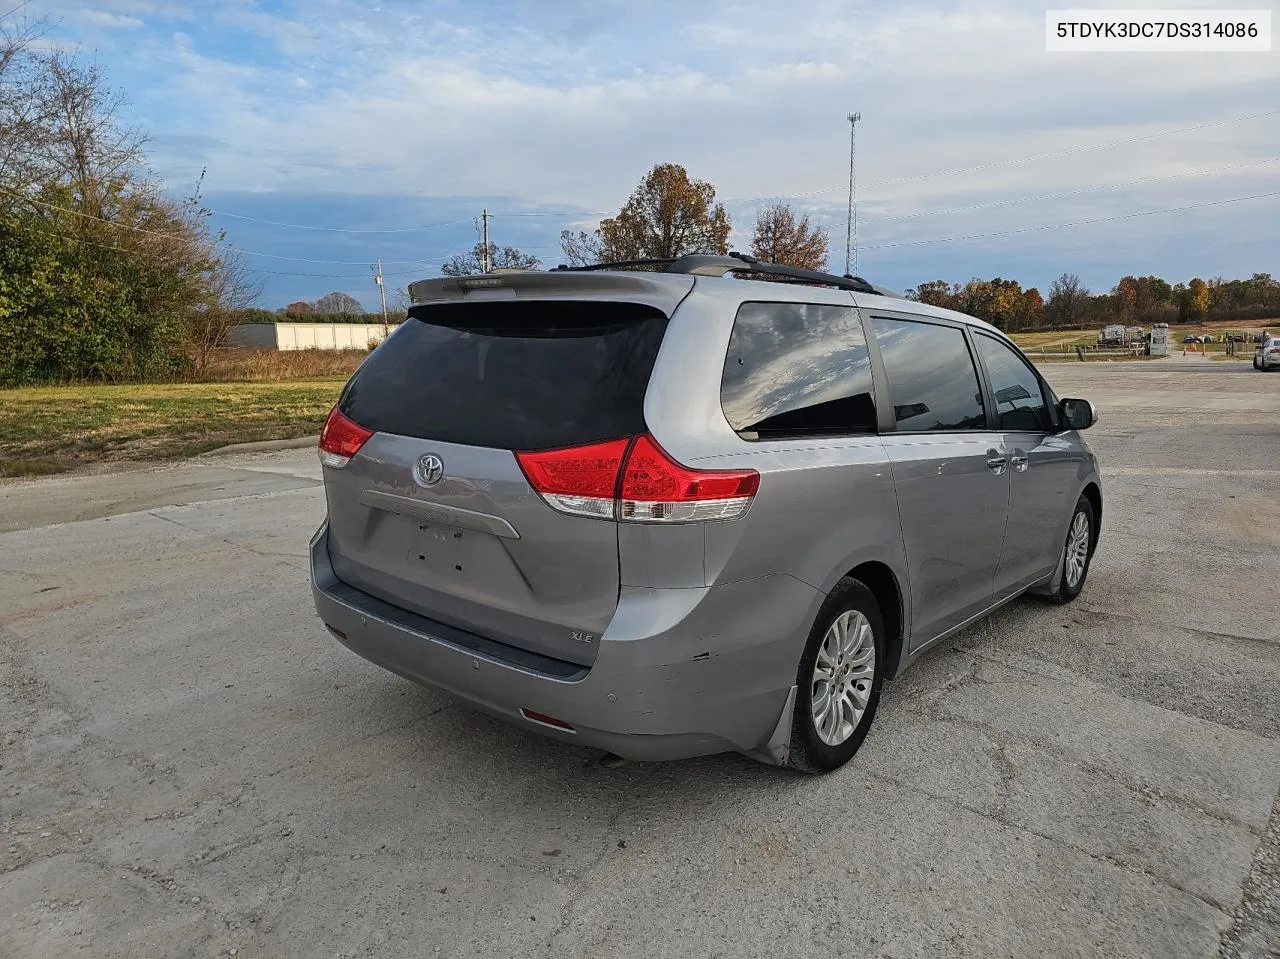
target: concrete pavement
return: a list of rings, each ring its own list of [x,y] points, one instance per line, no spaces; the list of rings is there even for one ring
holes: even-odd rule
[[[316,460],[310,451],[216,458],[163,470],[0,484],[0,956],[52,956],[735,956],[1271,956],[1280,950],[1280,599],[1280,530],[1256,518],[1273,513],[1280,472],[1280,377],[1118,370],[1083,364],[1047,371],[1060,393],[1095,397],[1105,417],[1089,438],[1104,462],[1105,536],[1084,594],[1067,608],[1022,600],[953,639],[888,688],[875,727],[853,764],[826,778],[802,778],[730,755],[672,764],[601,766],[592,755],[496,722],[359,660],[322,632],[306,589],[305,542],[324,514]]]

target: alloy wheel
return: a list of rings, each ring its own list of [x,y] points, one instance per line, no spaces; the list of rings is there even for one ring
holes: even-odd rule
[[[857,610],[847,610],[839,615],[828,628],[817,650],[811,680],[811,714],[815,730],[822,741],[829,746],[840,746],[854,734],[866,710],[873,686],[876,664],[874,633],[867,617]]]
[[[1074,516],[1066,545],[1065,560],[1067,584],[1073,589],[1081,582],[1087,565],[1090,540],[1089,520],[1085,512],[1081,511]]]

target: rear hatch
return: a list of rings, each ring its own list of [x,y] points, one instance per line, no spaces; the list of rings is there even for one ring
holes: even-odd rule
[[[329,552],[337,577],[362,591],[445,624],[544,655],[584,665],[594,661],[599,638],[616,609],[619,593],[618,525],[612,516],[570,515],[549,506],[532,487],[516,453],[588,446],[644,432],[643,400],[668,319],[662,309],[641,303],[574,299],[479,299],[420,305],[354,375],[336,410],[373,434],[344,467],[325,469],[329,519]]]

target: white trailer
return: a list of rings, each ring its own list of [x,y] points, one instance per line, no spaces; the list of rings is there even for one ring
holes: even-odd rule
[[[1100,346],[1123,345],[1125,338],[1125,327],[1121,324],[1112,324],[1104,327],[1100,332],[1098,338],[1098,343]]]

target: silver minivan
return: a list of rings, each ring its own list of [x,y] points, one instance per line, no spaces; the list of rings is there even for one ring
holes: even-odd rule
[[[872,723],[883,686],[932,645],[1029,589],[1066,603],[1081,592],[1100,530],[1102,498],[1097,462],[1079,434],[1097,420],[1089,401],[1058,398],[1021,352],[994,327],[968,316],[908,301],[856,278],[786,268],[734,254],[421,281],[412,285],[409,318],[359,367],[326,422],[320,444],[328,511],[310,546],[313,594],[320,619],[343,644],[374,663],[530,729],[636,760],[670,759],[731,750],[809,772],[835,769],[854,755]]]

